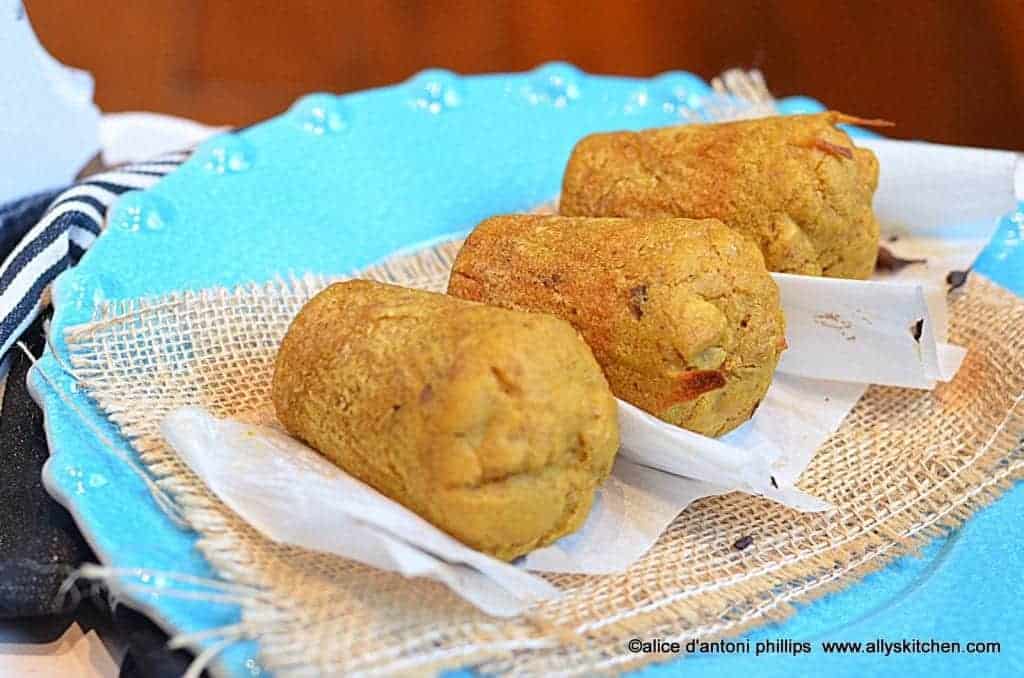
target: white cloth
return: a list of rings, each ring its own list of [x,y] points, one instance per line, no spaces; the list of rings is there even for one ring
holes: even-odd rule
[[[96,152],[99,146],[99,111],[92,101],[93,81],[89,73],[64,66],[47,53],[34,34],[20,0],[0,0],[0,159],[0,204],[44,190],[69,184],[75,175]]]

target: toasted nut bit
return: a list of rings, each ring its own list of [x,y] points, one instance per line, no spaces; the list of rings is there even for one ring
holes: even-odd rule
[[[679,376],[679,389],[675,392],[679,400],[685,402],[696,398],[705,393],[724,387],[726,383],[725,375],[721,371],[715,370],[702,370],[687,372]]]
[[[629,290],[629,303],[631,311],[636,319],[639,320],[643,317],[643,306],[647,301],[647,285],[639,285]]]

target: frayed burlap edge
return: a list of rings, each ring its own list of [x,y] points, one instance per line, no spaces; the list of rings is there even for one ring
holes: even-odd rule
[[[219,503],[165,446],[155,427],[166,412],[186,404],[200,404],[225,417],[267,408],[268,368],[290,315],[328,280],[309,276],[232,290],[215,290],[98,307],[94,322],[67,330],[73,374],[138,451],[161,488],[172,495],[185,520],[200,533],[199,548],[226,580],[244,585],[242,625],[212,633],[222,639],[256,638],[264,665],[282,675],[316,675],[335,672],[418,673],[475,664],[488,673],[612,673],[664,658],[628,652],[628,638],[703,639],[731,636],[793,614],[793,606],[842,587],[956,526],[1024,475],[1024,456],[1019,445],[1024,426],[1024,302],[976,274],[951,305],[951,340],[968,347],[969,355],[956,379],[932,392],[872,387],[819,452],[800,485],[839,507],[829,514],[802,514],[738,493],[699,501],[679,516],[648,555],[621,576],[548,575],[565,594],[513,620],[492,620],[454,598],[440,585],[373,571],[343,560],[268,543]],[[373,268],[369,277],[441,290],[458,243],[450,243]],[[738,552],[731,545],[747,534],[754,538],[752,547]]]

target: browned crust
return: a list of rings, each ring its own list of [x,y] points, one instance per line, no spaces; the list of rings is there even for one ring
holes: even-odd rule
[[[694,219],[715,218],[745,234],[759,245],[769,270],[798,274],[863,279],[872,276],[880,231],[871,204],[877,184],[878,164],[870,149],[859,148],[838,124],[849,123],[882,126],[886,121],[866,119],[831,111],[812,115],[782,116],[725,123],[594,134],[577,143],[566,167],[559,211],[566,216],[647,218],[670,217]]]
[[[785,343],[784,326],[777,289],[755,244],[715,220],[578,218],[531,215],[509,215],[486,219],[469,236],[454,265],[448,290],[452,295],[503,307],[551,314],[570,322],[589,344],[617,396],[674,424],[708,435],[718,435],[746,421],[755,403],[763,397]]]

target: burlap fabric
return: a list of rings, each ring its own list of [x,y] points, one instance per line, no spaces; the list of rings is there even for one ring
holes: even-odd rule
[[[1024,453],[1019,445],[1024,425],[1024,302],[976,274],[951,301],[951,339],[970,350],[957,379],[930,392],[873,386],[816,456],[799,485],[838,507],[828,514],[801,514],[758,498],[736,494],[702,500],[682,512],[649,553],[625,574],[612,576],[544,575],[566,593],[560,600],[537,605],[519,619],[488,619],[437,584],[373,570],[335,557],[277,545],[261,537],[210,494],[163,442],[157,427],[167,413],[185,404],[200,404],[219,416],[271,415],[270,385],[274,355],[292,317],[329,280],[309,277],[101,306],[92,322],[67,330],[71,367],[80,384],[127,437],[200,537],[198,546],[224,579],[247,586],[233,591],[242,606],[242,625],[214,632],[227,642],[242,637],[258,639],[263,665],[283,676],[355,672],[420,673],[474,664],[483,671],[519,674],[589,674],[620,671],[665,657],[631,654],[626,644],[631,637],[677,639],[725,637],[790,614],[795,604],[844,586],[963,520],[1023,475]],[[389,261],[366,272],[368,277],[442,291],[457,242]],[[753,544],[740,552],[733,544],[749,534]]]

